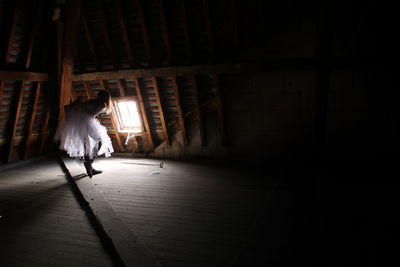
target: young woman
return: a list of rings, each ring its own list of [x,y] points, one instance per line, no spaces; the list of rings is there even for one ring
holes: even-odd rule
[[[111,97],[108,91],[100,90],[96,98],[85,102],[76,101],[64,108],[65,112],[65,118],[58,126],[54,139],[56,142],[60,141],[59,148],[67,152],[70,157],[84,159],[84,166],[89,177],[101,173],[102,171],[94,169],[91,165],[96,157],[104,154],[106,158],[110,156],[112,152],[114,152],[110,138],[107,134],[107,129],[101,125],[96,116],[102,113],[110,114],[111,110]]]

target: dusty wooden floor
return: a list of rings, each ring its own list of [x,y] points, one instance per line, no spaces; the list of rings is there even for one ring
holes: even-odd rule
[[[0,172],[0,267],[27,266],[114,266],[113,262],[103,246],[87,215],[80,205],[65,177],[55,160],[51,159],[33,163],[10,170]]]
[[[273,179],[267,181],[246,173],[203,165],[170,161],[163,161],[164,165],[160,169],[159,160],[119,158],[112,157],[108,159],[97,159],[93,166],[105,172],[93,177],[90,181],[94,186],[94,190],[101,192],[117,214],[144,246],[148,248],[161,266],[235,266],[238,256],[251,246],[257,231],[259,217],[274,189]],[[46,160],[16,169],[1,172],[0,189],[0,229],[1,233],[0,246],[0,266],[112,266],[113,262],[78,201],[60,168],[54,160]],[[81,173],[85,173],[82,165]]]

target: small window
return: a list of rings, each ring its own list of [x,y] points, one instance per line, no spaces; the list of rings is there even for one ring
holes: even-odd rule
[[[113,99],[114,111],[118,128],[118,132],[124,132],[135,133],[142,132],[142,127],[141,120],[139,115],[137,102],[135,98],[122,98],[120,99]]]

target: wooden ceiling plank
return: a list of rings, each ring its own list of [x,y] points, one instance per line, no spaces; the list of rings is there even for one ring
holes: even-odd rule
[[[28,52],[26,61],[25,66],[26,69],[29,69],[31,62],[32,55],[33,51],[34,44],[38,30],[40,20],[41,16],[41,12],[43,1],[44,0],[40,0],[38,5],[37,7],[35,19],[29,44]]]
[[[137,8],[139,21],[141,26],[142,34],[143,39],[147,57],[149,61],[148,63],[151,64],[152,60],[152,57],[150,45],[147,28],[145,22],[143,14],[143,12],[140,0],[136,0],[136,6]]]
[[[158,0],[158,4],[160,16],[161,25],[162,29],[163,37],[165,45],[167,60],[169,64],[172,60],[172,52],[171,47],[168,30],[167,20],[166,20],[164,4],[164,0]]]
[[[141,91],[140,85],[137,77],[133,77],[135,84],[135,86],[139,103],[140,108],[147,136],[148,141],[153,151],[154,151],[154,144],[151,133],[148,120],[146,113],[142,96]]]
[[[27,159],[29,154],[28,155],[31,144],[31,141],[32,131],[36,114],[37,109],[37,105],[41,88],[41,82],[38,82],[36,88],[34,89],[33,96],[33,102],[31,111],[29,114],[28,124],[27,133],[25,140],[25,145],[23,155],[24,159]]]
[[[183,140],[185,145],[188,145],[188,141],[187,136],[185,125],[184,118],[181,106],[180,98],[179,95],[179,91],[176,76],[172,76],[172,84],[175,96],[176,102],[176,106],[178,113],[179,124],[181,129],[182,133]]]
[[[17,22],[19,10],[21,6],[21,0],[16,0],[15,8],[14,10],[13,19],[11,24],[10,35],[8,40],[8,44],[5,58],[5,62],[4,65],[8,67],[9,63],[11,53],[12,45],[14,40],[15,30]]]
[[[121,138],[119,133],[117,129],[118,129],[116,124],[115,119],[113,115],[113,113],[111,113],[110,116],[113,128],[117,142],[118,146],[120,149],[120,151],[124,152],[124,146],[123,146]],[[99,80],[102,90],[108,91],[103,80]]]
[[[81,3],[81,17],[82,21],[85,31],[85,35],[88,41],[89,46],[94,62],[96,66],[99,66],[98,58],[97,57],[94,46],[93,38],[91,33],[91,29],[89,24],[84,10],[82,0]]]
[[[152,77],[152,80],[155,94],[160,118],[163,129],[165,139],[167,146],[170,146],[170,142],[168,134],[167,127],[165,121],[163,109],[158,87],[157,79],[156,77]]]
[[[131,43],[130,43],[127,30],[125,19],[122,12],[120,2],[120,0],[115,0],[117,14],[118,20],[119,21],[122,33],[123,40],[126,52],[128,59],[130,65],[133,66],[134,62],[133,61],[133,56]]]
[[[115,59],[112,46],[111,40],[108,27],[106,20],[100,0],[96,0],[97,8],[98,13],[100,18],[104,34],[106,45],[108,49],[109,55],[111,57],[112,63],[114,66],[115,68]]]
[[[8,143],[9,145],[7,153],[7,162],[9,162],[12,160],[12,156],[15,139],[20,112],[23,98],[24,94],[24,90],[26,81],[22,81],[21,83],[21,87],[19,88],[18,97],[18,98],[15,109],[15,114],[14,118],[9,118],[12,119],[12,120],[10,132],[9,141]]]
[[[190,62],[192,59],[192,48],[190,35],[187,16],[186,14],[185,1],[186,0],[180,0],[180,2],[181,6],[180,6],[182,14],[182,19],[184,35],[186,47],[187,56]]]
[[[204,125],[202,117],[200,102],[199,94],[198,89],[197,83],[197,79],[195,75],[193,75],[192,77],[191,75],[192,84],[193,92],[194,90],[195,104],[196,115],[197,117],[200,134],[201,142],[201,146],[206,146],[206,138],[204,129]]]
[[[209,3],[208,0],[203,0],[203,12],[205,23],[208,41],[209,53],[210,53],[209,57],[210,62],[214,61],[215,57],[215,53],[214,40],[213,33],[212,24],[209,7]]]

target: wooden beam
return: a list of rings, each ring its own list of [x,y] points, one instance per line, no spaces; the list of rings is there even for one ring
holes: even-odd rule
[[[185,4],[185,0],[180,0],[180,2],[181,6],[180,6],[182,14],[182,19],[184,35],[186,47],[187,56],[189,60],[192,60],[192,48],[190,35],[189,30],[188,22],[186,12]]]
[[[9,63],[12,46],[14,39],[16,25],[17,23],[18,15],[21,5],[21,0],[16,0],[15,8],[14,11],[13,18],[11,26],[10,35],[8,40],[8,44],[5,58],[5,62],[4,65],[8,67]]]
[[[128,59],[130,65],[133,66],[133,56],[131,43],[130,43],[127,31],[126,23],[121,9],[120,0],[115,0],[117,14],[118,20],[119,21],[122,33],[122,36],[126,52]]]
[[[97,8],[98,13],[100,18],[103,29],[105,40],[106,45],[108,49],[109,55],[111,57],[112,63],[115,67],[115,58],[113,52],[111,40],[108,27],[107,24],[106,19],[104,15],[103,8],[102,8],[100,0],[96,0]]]
[[[93,72],[91,73],[76,74],[72,76],[73,81],[85,81],[103,79],[125,79],[133,76],[138,78],[147,77],[170,77],[176,75],[191,75],[214,74],[255,73],[259,72],[274,71],[303,70],[315,70],[315,58],[303,58],[301,59],[274,59],[251,63],[223,64],[210,64],[187,66],[180,66],[153,68],[131,69],[116,71]]]
[[[176,100],[176,105],[178,113],[178,117],[179,123],[182,133],[183,140],[185,145],[188,145],[188,140],[185,125],[184,118],[182,110],[181,105],[179,94],[179,91],[176,76],[172,76],[172,84]]]
[[[91,88],[90,87],[89,83],[86,81],[83,82],[86,95],[88,100],[92,99],[93,97],[93,92]]]
[[[143,100],[142,96],[139,82],[137,78],[138,77],[133,77],[134,81],[136,86],[135,86],[139,103],[140,108],[142,115],[143,120],[147,136],[147,138],[152,150],[154,151],[154,144],[151,133],[147,117]]]
[[[214,80],[215,92],[215,96],[217,108],[218,130],[219,128],[219,130],[221,141],[222,146],[227,146],[227,140],[225,126],[223,110],[223,106],[220,94],[219,81],[218,75],[214,75],[213,80]]]
[[[192,75],[191,77],[192,83],[192,87],[194,92],[195,102],[195,106],[196,114],[198,122],[199,129],[200,133],[201,142],[201,146],[206,146],[206,138],[205,134],[204,127],[201,110],[200,101],[197,83],[197,79],[195,75]]]
[[[151,64],[152,60],[152,56],[151,51],[149,39],[148,37],[148,33],[144,18],[141,4],[140,0],[136,0],[136,5],[138,13],[138,17],[141,25],[142,35],[146,52],[147,57],[149,61],[148,63]]]
[[[36,114],[37,109],[37,105],[41,88],[41,82],[38,82],[36,87],[33,93],[33,101],[32,108],[29,114],[28,125],[26,133],[25,143],[23,155],[23,158],[26,159],[28,158],[29,149],[31,144],[31,139],[32,131]]]
[[[124,146],[123,146],[121,138],[117,129],[118,129],[112,112],[110,115],[110,116],[113,127],[113,128],[117,142],[118,146],[120,149],[120,151],[124,152]],[[99,80],[102,90],[108,91],[103,80]]]
[[[92,36],[90,27],[84,10],[83,3],[81,0],[81,17],[82,21],[85,31],[85,35],[88,41],[89,46],[94,62],[96,66],[99,66],[98,58],[97,58],[94,46],[94,44]]]
[[[13,119],[12,117],[11,130],[10,128],[9,146],[7,153],[7,162],[10,162],[12,159],[12,155],[15,139],[17,128],[20,112],[22,103],[23,95],[24,95],[25,81],[21,81],[21,87],[19,88],[18,97],[18,98],[15,109],[15,115]]]
[[[209,60],[210,62],[214,61],[215,56],[214,39],[213,34],[212,23],[210,13],[208,0],[203,0],[203,12],[205,23],[207,35],[209,52]]]
[[[0,70],[0,80],[17,80],[21,81],[22,80],[37,81],[39,82],[48,81],[48,74],[46,73],[27,72],[9,71],[3,70]]]
[[[66,20],[64,30],[64,38],[63,53],[62,68],[61,83],[60,94],[59,117],[59,122],[64,116],[64,106],[69,104],[72,86],[72,77],[74,64],[74,60],[77,40],[76,41],[78,18],[79,20],[80,7],[79,0],[71,0],[66,2]]]
[[[152,77],[152,80],[155,94],[160,118],[163,129],[165,139],[167,146],[170,146],[170,142],[168,134],[167,127],[165,121],[163,109],[158,87],[157,79],[156,77]]]
[[[168,63],[170,63],[172,59],[172,53],[171,46],[169,38],[167,20],[166,20],[164,4],[164,0],[158,0],[158,5],[160,16],[161,25],[162,29],[163,36],[166,52],[167,59]]]
[[[25,65],[26,70],[27,69],[29,69],[31,61],[34,44],[36,38],[37,32],[38,29],[41,16],[41,12],[43,1],[44,0],[40,0],[36,11],[35,22],[34,22],[31,36],[29,45],[27,57]]]

